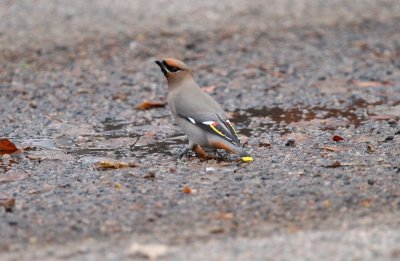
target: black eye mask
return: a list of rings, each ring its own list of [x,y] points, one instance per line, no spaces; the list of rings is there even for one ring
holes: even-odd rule
[[[166,61],[162,61],[162,63],[166,68],[168,71],[172,72],[176,72],[181,70],[180,68],[171,66],[166,63]]]
[[[168,70],[171,72],[176,72],[182,70],[180,68],[176,67],[168,67]]]

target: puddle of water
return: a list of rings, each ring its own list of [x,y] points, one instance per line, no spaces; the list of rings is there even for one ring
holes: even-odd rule
[[[120,119],[106,118],[101,124],[100,126],[94,126],[95,131],[98,132],[98,136],[101,137],[108,139],[127,137],[129,137],[133,138],[138,136],[137,134],[133,133],[129,133],[126,129],[127,125],[128,126],[132,124],[126,121],[127,120]],[[85,135],[88,136],[95,136],[93,135]]]
[[[234,122],[237,124],[239,131],[245,135],[251,135],[252,129],[247,127],[252,120],[252,118],[269,119],[272,121],[268,122],[260,122],[258,126],[254,129],[266,129],[278,132],[282,135],[291,132],[291,123],[295,123],[303,121],[310,121],[315,119],[324,120],[329,119],[344,120],[346,126],[354,125],[357,129],[363,122],[367,120],[367,114],[359,112],[359,109],[364,109],[371,105],[376,105],[380,103],[367,103],[364,99],[359,99],[354,101],[353,105],[349,107],[341,109],[318,106],[311,107],[310,106],[285,109],[278,107],[255,109],[250,109],[243,111],[235,112],[239,116],[234,117]],[[326,130],[331,129],[336,129],[336,126],[328,126],[330,125],[320,128]]]
[[[172,149],[175,148],[184,148],[184,145],[187,145],[187,140],[186,136],[180,133],[166,138],[166,139],[162,141],[158,141],[144,146],[134,146],[132,149],[132,155],[138,156],[137,155],[137,154],[141,155],[156,154],[161,154],[173,156]]]
[[[117,160],[128,156],[141,156],[153,154],[173,155],[170,149],[178,147],[180,148],[187,144],[186,136],[181,134],[177,134],[172,136],[168,137],[164,140],[160,141],[156,141],[150,144],[140,146],[136,145],[129,148],[123,147],[125,148],[74,148],[67,150],[67,153],[77,156],[90,156],[103,157],[112,152]],[[105,137],[105,135],[101,135],[100,137]]]

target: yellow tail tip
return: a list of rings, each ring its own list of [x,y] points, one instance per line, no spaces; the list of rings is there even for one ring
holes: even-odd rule
[[[246,157],[242,157],[241,160],[244,162],[252,162],[253,161],[253,157],[249,156],[244,156]]]

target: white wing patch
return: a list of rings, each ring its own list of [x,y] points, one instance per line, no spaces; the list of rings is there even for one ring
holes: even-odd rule
[[[214,121],[203,121],[202,123],[206,125],[211,125],[215,123]]]
[[[190,121],[191,123],[196,124],[196,122],[193,118],[189,117],[187,117]]]

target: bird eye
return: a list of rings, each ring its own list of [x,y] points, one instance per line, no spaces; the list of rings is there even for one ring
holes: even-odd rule
[[[180,68],[176,67],[169,67],[171,68],[167,68],[172,72],[176,72],[182,70]]]

